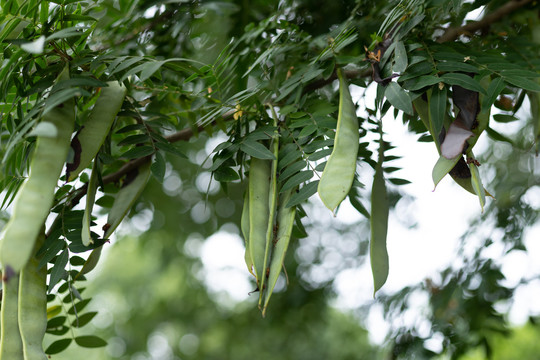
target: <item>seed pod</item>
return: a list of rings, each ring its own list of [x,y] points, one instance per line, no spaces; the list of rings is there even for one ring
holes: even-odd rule
[[[70,99],[55,107],[42,117],[42,121],[52,124],[56,130],[55,136],[38,136],[37,142],[33,158],[31,162],[29,176],[20,189],[14,204],[12,216],[6,227],[2,242],[0,244],[0,262],[4,265],[4,270],[11,269],[18,273],[26,265],[32,253],[36,239],[48,215],[54,199],[55,189],[68,153],[71,135],[73,131],[75,118],[75,104],[74,99]],[[58,80],[64,80],[69,78],[69,70],[67,66],[59,76]]]
[[[253,271],[253,262],[251,258],[250,243],[249,238],[250,230],[249,225],[250,227],[249,221],[250,223],[249,216],[249,192],[247,189],[244,198],[244,202],[242,214],[241,219],[241,230],[245,240],[245,261],[249,272],[254,276],[256,275]]]
[[[277,229],[273,243],[273,248],[272,252],[267,285],[264,296],[264,304],[262,310],[263,317],[264,316],[272,293],[284,265],[285,256],[290,240],[296,213],[296,206],[286,207],[286,205],[289,201],[291,196],[296,192],[296,189],[292,189],[281,194],[279,201],[280,202],[277,215],[276,226]]]
[[[87,187],[86,202],[85,211],[83,217],[83,221],[81,235],[82,242],[84,246],[89,246],[93,241],[91,237],[91,230],[90,230],[92,219],[92,211],[95,200],[95,197],[97,189],[97,183],[99,170],[97,164],[95,160],[92,171]]]
[[[249,209],[249,245],[250,257],[253,263],[253,268],[260,291],[261,289],[261,282],[265,275],[264,265],[265,263],[266,238],[269,221],[268,221],[270,214],[269,210],[270,176],[270,161],[255,158],[251,158],[248,183]]]
[[[349,91],[347,82],[341,70],[339,68],[337,72],[340,85],[340,99],[338,119],[333,150],[329,158],[320,180],[318,187],[318,191],[321,199],[327,208],[334,212],[337,207],[345,198],[349,192],[352,185],[356,169],[356,162],[359,144],[359,129],[355,106],[354,105]]]
[[[40,259],[33,256],[20,273],[19,292],[19,310],[18,315],[19,329],[23,346],[24,360],[47,360],[47,356],[44,352],[42,345],[47,326],[47,267],[43,266],[38,269]],[[45,240],[45,235],[41,233],[34,249],[36,252]]]
[[[386,244],[388,223],[389,209],[386,186],[382,166],[384,160],[383,143],[381,135],[379,154],[379,159],[374,176],[371,197],[371,211],[370,222],[371,228],[370,255],[372,271],[374,282],[374,294],[383,286],[387,279],[389,271],[389,262]]]
[[[73,162],[67,164],[67,168],[66,172],[68,181],[74,180],[83,169],[87,168],[95,157],[104,142],[121,107],[127,91],[124,85],[115,81],[107,82],[108,87],[101,88],[99,97],[96,102],[88,117],[83,123],[81,129],[73,139],[72,144],[75,153]]]
[[[105,226],[106,229],[103,237],[108,238],[118,226],[143,191],[148,181],[151,171],[150,167],[152,162],[149,159],[130,175],[134,176],[129,183],[125,183],[124,187],[121,188],[117,194],[112,207],[108,215],[107,223]]]
[[[3,292],[2,296],[1,319],[1,327],[0,331],[1,335],[0,344],[0,359],[19,360],[23,360],[23,346],[18,323],[18,303],[19,275],[15,274],[9,274],[9,270],[4,269],[2,287]]]

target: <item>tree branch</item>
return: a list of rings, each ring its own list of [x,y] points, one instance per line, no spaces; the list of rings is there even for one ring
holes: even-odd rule
[[[473,33],[481,29],[485,28],[516,10],[531,2],[533,0],[511,0],[492,13],[488,14],[482,19],[479,21],[471,22],[460,27],[449,27],[442,36],[437,39],[437,42],[441,43],[455,40],[461,35],[465,33]]]
[[[119,181],[124,176],[130,172],[138,168],[143,164],[151,160],[151,155],[145,157],[133,159],[124,164],[116,171],[103,177],[102,181],[103,185]],[[187,128],[164,137],[170,143],[181,141],[188,141],[196,134],[192,128]],[[66,208],[70,209],[77,205],[81,199],[85,196],[88,190],[88,184],[84,184],[72,192],[71,199],[64,204]],[[328,79],[323,79],[317,80],[305,86],[304,92],[311,92],[321,88],[333,82],[337,77],[335,70]],[[349,79],[368,76],[371,74],[371,69],[365,69],[361,70],[349,70],[345,71],[345,76]],[[62,218],[60,213],[55,219],[45,235],[49,236],[56,223]],[[222,115],[222,119],[225,121],[229,120],[237,110],[231,110]],[[205,126],[201,125],[197,127],[197,132],[204,131]],[[215,125],[216,121],[212,121],[209,125]]]

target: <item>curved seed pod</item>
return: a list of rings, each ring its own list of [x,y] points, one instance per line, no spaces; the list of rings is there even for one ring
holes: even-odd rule
[[[23,360],[23,346],[18,323],[18,303],[19,275],[14,274],[10,276],[8,275],[9,270],[4,270],[2,285],[3,294],[2,295],[1,320],[0,359],[19,360]]]
[[[456,158],[448,159],[442,155],[441,155],[432,172],[432,175],[435,186],[439,183],[446,174],[450,174],[452,178],[456,183],[469,192],[475,195],[476,194],[471,183],[471,173],[462,155],[460,153]],[[428,130],[431,129],[429,117],[429,104],[420,96],[413,101],[413,104],[420,118]],[[439,138],[439,135],[435,134],[430,130],[432,136],[437,147],[439,154],[441,153]],[[444,126],[448,128],[449,119],[445,119]],[[481,111],[482,116],[486,116],[485,112]],[[484,130],[486,125],[488,124],[484,123]],[[483,98],[480,94],[480,99],[484,99]],[[485,192],[490,196],[490,193]],[[454,163],[453,167],[450,166]],[[489,117],[489,112],[487,116]]]
[[[88,117],[83,123],[81,129],[72,141],[72,146],[75,152],[74,161],[67,164],[66,177],[68,182],[74,180],[83,169],[87,168],[98,152],[105,140],[110,130],[114,120],[121,107],[125,97],[127,90],[124,85],[115,81],[107,82],[108,87],[101,88],[99,97],[96,102]]]
[[[280,274],[283,267],[286,252],[288,248],[295,219],[296,211],[296,206],[286,207],[286,205],[289,201],[291,196],[296,192],[296,189],[292,189],[285,192],[281,195],[279,200],[280,202],[276,222],[277,232],[275,236],[274,245],[271,261],[269,268],[269,273],[267,286],[264,297],[264,305],[262,311],[264,317],[271,296]]]
[[[43,136],[38,137],[35,152],[30,167],[29,177],[20,189],[14,204],[12,216],[7,225],[0,247],[0,261],[6,270],[9,266],[17,273],[25,266],[31,256],[35,241],[48,215],[54,199],[55,189],[68,153],[71,135],[74,129],[75,113],[75,103],[73,98],[56,107],[43,116],[42,121],[51,123],[56,129],[56,136],[47,137]],[[63,80],[69,78],[68,66],[60,75],[58,80]]]
[[[469,165],[469,166],[471,174],[471,183],[474,190],[479,199],[480,205],[481,205],[482,213],[484,210],[486,192],[482,184],[478,168],[474,162]]]
[[[20,273],[19,292],[19,310],[18,315],[19,329],[23,346],[24,360],[47,360],[47,356],[44,352],[42,345],[47,326],[47,268],[45,265],[38,269],[40,259],[33,256]],[[45,239],[43,232],[39,237],[34,250],[38,251]]]
[[[266,242],[265,246],[264,263],[263,267],[264,272],[259,285],[260,292],[259,297],[259,308],[263,307],[263,298],[268,291],[266,281],[268,277],[270,264],[269,264],[272,251],[274,236],[274,226],[278,200],[277,181],[278,154],[279,152],[279,136],[276,130],[271,145],[274,157],[271,164],[269,184],[268,201],[269,211],[267,221]],[[277,126],[277,116],[273,108],[271,108],[275,120],[274,125]]]
[[[88,246],[93,242],[91,236],[91,232],[90,228],[92,219],[91,218],[92,211],[95,200],[95,197],[97,189],[97,182],[98,174],[99,170],[97,165],[97,161],[94,161],[92,172],[88,184],[88,188],[86,196],[86,204],[85,211],[83,216],[83,220],[81,236],[82,241],[83,245]]]
[[[345,198],[349,192],[353,181],[356,168],[356,162],[359,144],[359,130],[355,107],[349,91],[347,82],[341,70],[339,68],[337,72],[340,84],[340,101],[337,126],[333,150],[329,158],[320,180],[318,187],[318,191],[322,201],[331,211],[335,211],[337,207]]]
[[[250,230],[249,217],[249,192],[247,189],[244,196],[244,201],[242,213],[241,218],[241,230],[245,240],[245,261],[249,272],[254,276],[253,267],[253,262],[251,258],[250,246],[249,237]]]
[[[381,134],[381,147],[379,150],[379,159],[374,176],[371,198],[371,212],[370,221],[371,229],[370,254],[371,264],[374,282],[374,294],[383,286],[387,279],[389,271],[389,262],[386,244],[389,211],[389,207],[385,182],[382,165],[384,160],[383,143]]]
[[[97,265],[99,261],[102,252],[103,246],[100,246],[100,247],[93,249],[83,266],[79,272],[75,277],[73,280],[75,282],[80,276],[88,273],[92,271]]]
[[[143,191],[147,183],[151,173],[151,162],[149,158],[148,160],[138,168],[134,178],[120,189],[116,196],[114,203],[108,215],[107,223],[105,226],[106,229],[103,237],[108,238],[118,226]]]
[[[264,265],[265,263],[266,238],[269,221],[269,216],[270,170],[270,161],[255,158],[251,158],[248,183],[249,209],[249,245],[250,257],[253,263],[253,267],[258,286],[261,291],[261,282],[265,275]]]

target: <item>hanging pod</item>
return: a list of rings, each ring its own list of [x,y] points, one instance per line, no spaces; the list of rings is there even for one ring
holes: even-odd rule
[[[24,360],[47,360],[48,358],[43,349],[43,341],[47,326],[47,265],[39,267],[40,259],[33,255],[30,260],[23,269],[20,274],[18,299],[19,303],[18,310],[18,317],[19,329],[22,341],[23,348]],[[35,247],[35,252],[41,247],[45,240],[45,234],[41,233]]]
[[[74,152],[73,162],[67,164],[66,176],[68,181],[74,180],[82,170],[88,167],[97,154],[105,140],[122,105],[127,91],[126,87],[122,84],[116,81],[107,82],[108,86],[100,89],[100,94],[88,116],[83,122],[82,127],[73,139],[71,145]]]
[[[109,212],[106,225],[104,227],[104,233],[103,238],[108,239],[117,227],[118,227],[125,216],[132,207],[144,189],[149,179],[151,172],[151,162],[149,158],[148,160],[128,174],[123,186],[117,193],[112,207]]]
[[[31,256],[35,241],[48,215],[54,199],[56,186],[69,151],[71,136],[74,128],[75,116],[75,102],[72,98],[55,107],[42,117],[42,122],[51,124],[55,129],[55,134],[48,136],[38,136],[35,151],[31,161],[29,175],[19,192],[15,201],[12,215],[6,227],[0,246],[0,261],[4,267],[4,271],[10,268],[17,273],[25,266]],[[67,65],[56,81],[69,80],[69,69]]]
[[[18,300],[19,296],[18,292],[19,288],[19,279],[20,275],[16,274],[8,277],[4,270],[2,285],[2,298],[1,317],[0,321],[1,325],[0,334],[0,360],[24,360],[23,355],[23,347],[22,340],[19,329],[18,317],[19,309]]]
[[[359,144],[359,128],[356,114],[356,110],[351,97],[346,79],[343,74],[342,70],[338,68],[337,73],[340,85],[340,97],[338,118],[333,150],[323,171],[318,187],[318,192],[321,199],[327,208],[334,212],[338,206],[345,198],[349,192],[353,182],[356,169],[356,163]]]

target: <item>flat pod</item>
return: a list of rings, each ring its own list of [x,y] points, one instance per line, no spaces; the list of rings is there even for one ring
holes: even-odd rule
[[[96,194],[97,188],[98,173],[99,171],[97,161],[95,161],[93,166],[91,175],[88,184],[86,198],[86,202],[85,211],[83,217],[83,221],[81,235],[82,242],[84,246],[89,246],[93,241],[91,237],[91,216]]]
[[[268,228],[269,210],[270,175],[271,161],[254,158],[251,158],[248,183],[249,191],[249,246],[250,256],[253,266],[258,286],[260,286],[264,275],[264,269],[266,246],[266,237]]]
[[[52,124],[57,130],[55,136],[38,136],[35,151],[32,159],[28,178],[19,191],[15,201],[11,218],[6,226],[5,232],[0,247],[0,261],[5,268],[10,267],[17,273],[25,266],[31,256],[35,241],[48,215],[54,199],[55,189],[69,151],[71,136],[74,128],[75,114],[75,104],[74,99],[70,99],[57,106],[43,116],[42,121]],[[67,66],[59,76],[57,80],[65,80],[69,78],[69,71]]]
[[[19,329],[23,346],[24,360],[46,360],[47,356],[43,349],[43,341],[47,326],[47,266],[38,267],[40,260],[34,255],[21,272],[19,286],[19,311],[18,315]],[[45,235],[41,234],[36,244],[35,250],[37,251],[45,241]]]
[[[95,157],[104,142],[121,107],[125,97],[127,90],[124,85],[115,81],[107,82],[108,87],[101,88],[99,97],[96,102],[88,117],[83,123],[81,129],[71,142],[75,153],[74,158],[74,162],[67,165],[67,173],[68,181],[74,180],[83,169],[87,168]]]
[[[383,286],[387,279],[389,271],[389,262],[386,244],[388,224],[389,208],[386,186],[382,166],[384,155],[382,148],[379,151],[379,159],[374,176],[371,198],[371,211],[370,222],[371,228],[370,255],[372,271],[374,282],[374,294]]]
[[[107,223],[105,232],[103,236],[106,240],[110,236],[119,225],[140,195],[144,189],[147,183],[151,173],[151,161],[148,160],[138,168],[134,179],[126,185],[120,189],[116,196],[112,207],[108,215]]]
[[[1,320],[0,339],[0,359],[3,360],[7,359],[12,360],[23,360],[23,345],[19,330],[18,319],[18,303],[19,275],[10,276],[8,281],[6,281],[5,271],[2,286],[3,293],[2,296]]]
[[[355,106],[354,105],[349,91],[347,82],[341,70],[339,68],[337,72],[340,85],[340,101],[337,126],[333,150],[329,158],[322,175],[318,187],[318,192],[321,199],[327,208],[334,212],[337,207],[345,198],[349,192],[352,185],[356,169],[356,162],[359,145],[359,129]]]
[[[244,196],[244,201],[242,213],[241,218],[241,228],[242,234],[245,240],[245,262],[249,272],[254,276],[253,267],[253,262],[251,258],[250,245],[249,237],[250,231],[249,225],[250,227],[249,220],[249,192],[247,189]]]
[[[276,222],[277,232],[275,236],[274,247],[272,252],[267,285],[264,296],[264,305],[262,311],[264,317],[272,293],[284,265],[285,256],[289,245],[296,213],[296,206],[286,207],[291,197],[296,191],[296,189],[292,189],[281,194],[279,201],[280,203],[278,210]]]

